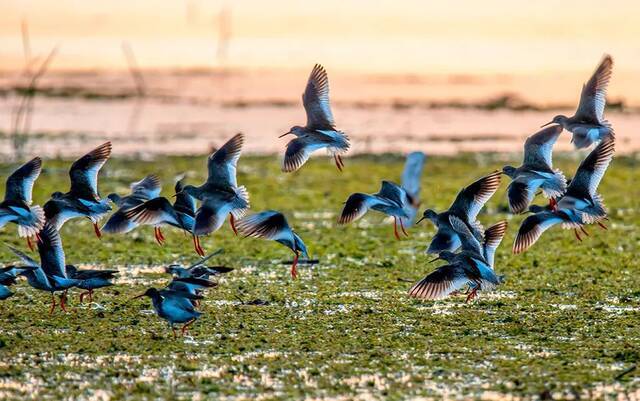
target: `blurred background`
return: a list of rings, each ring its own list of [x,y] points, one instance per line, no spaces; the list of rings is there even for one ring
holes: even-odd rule
[[[249,136],[247,151],[258,153],[280,153],[287,141],[276,137],[293,125],[306,122],[300,98],[313,64],[322,63],[329,73],[334,113],[339,127],[354,139],[354,153],[420,151],[445,154],[479,151],[519,152],[523,139],[559,112],[573,112],[581,89],[604,53],[610,53],[615,61],[606,114],[616,128],[621,151],[638,151],[640,143],[633,131],[639,124],[640,85],[634,75],[640,62],[639,2],[627,1],[598,2],[592,1],[540,1],[523,3],[503,0],[430,2],[417,0],[381,1],[203,0],[164,1],[144,0],[114,0],[109,2],[4,0],[0,6],[0,154],[7,158],[35,152],[51,155],[72,153],[109,138],[116,143],[116,153],[143,156],[161,153],[200,154],[239,130]],[[559,144],[560,149],[570,150],[568,135]]]

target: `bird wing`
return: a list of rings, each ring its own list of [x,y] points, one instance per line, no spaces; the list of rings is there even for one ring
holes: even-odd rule
[[[186,214],[193,217],[197,210],[195,198],[183,191],[184,186],[182,180],[178,180],[175,185],[175,200],[173,206],[175,210]]]
[[[32,192],[34,184],[42,169],[42,161],[38,156],[23,165],[12,173],[8,178],[6,182],[5,200],[23,201],[27,204],[31,204],[32,200]]]
[[[545,211],[528,216],[522,223],[519,230],[513,246],[513,253],[518,254],[524,252],[536,242],[542,234],[545,231],[555,225],[564,221],[560,214],[548,211]]]
[[[444,298],[454,291],[462,287],[469,281],[463,269],[455,264],[441,266],[414,285],[408,292],[409,296],[415,298],[431,300],[435,300]]]
[[[389,181],[383,180],[379,191],[376,196],[387,199],[397,204],[398,207],[402,207],[408,203],[407,195],[404,189],[398,185],[394,183]]]
[[[220,228],[231,211],[229,207],[212,202],[204,202],[196,212],[193,233],[196,235],[206,235]]]
[[[583,87],[580,100],[575,116],[580,121],[601,124],[605,122],[603,115],[606,102],[606,95],[609,82],[612,74],[613,60],[610,55],[605,55],[593,74],[587,83]]]
[[[159,196],[161,191],[161,183],[159,177],[153,174],[151,174],[139,181],[131,184],[131,194],[136,197],[142,199],[147,200],[155,198]]]
[[[338,221],[339,224],[346,224],[356,220],[364,216],[369,209],[376,205],[389,205],[389,201],[367,194],[359,193],[355,193],[350,195],[346,202]]]
[[[510,183],[507,190],[508,201],[511,212],[515,214],[524,212],[528,206],[534,199],[536,190],[540,187],[541,182],[538,180],[530,180],[517,178]]]
[[[69,172],[71,183],[70,193],[78,198],[94,200],[99,200],[98,186],[98,173],[111,155],[112,146],[111,142],[106,142],[85,155],[73,163]]]
[[[426,157],[423,152],[413,152],[407,156],[403,172],[401,178],[402,186],[409,196],[417,200],[419,198],[420,186],[420,182]]]
[[[469,251],[474,253],[478,255],[484,255],[483,250],[481,245],[477,238],[473,235],[467,225],[458,217],[454,215],[450,215],[449,218],[450,223],[454,230],[459,236],[461,241],[461,246],[463,251]]]
[[[282,172],[291,172],[295,171],[305,164],[311,154],[317,150],[327,147],[330,142],[322,139],[324,138],[331,139],[322,134],[313,136],[307,135],[296,138],[288,142],[286,149],[282,167]]]
[[[450,212],[459,216],[465,216],[469,222],[475,221],[479,212],[485,204],[494,194],[500,185],[501,175],[501,171],[495,171],[490,174],[476,181],[460,191],[450,208]]]
[[[433,237],[428,249],[427,248],[427,253],[431,254],[438,253],[445,250],[453,252],[461,246],[461,241],[459,236],[450,231],[443,231],[440,227],[434,237]]]
[[[208,167],[208,176],[207,183],[222,187],[237,187],[237,163],[240,157],[244,140],[244,134],[238,133],[230,139],[219,149],[209,156],[207,165]]]
[[[210,254],[203,257],[197,261],[186,268],[186,270],[190,270],[194,268],[195,267],[202,265],[212,257],[222,253],[224,251],[223,248],[220,248],[215,251],[210,253]]]
[[[563,129],[561,125],[553,125],[542,129],[529,137],[528,136],[524,146],[524,164],[533,168],[538,167],[542,168],[545,171],[551,170],[552,164],[552,149]]]
[[[179,227],[181,223],[171,203],[165,197],[157,197],[141,204],[131,209],[124,211],[123,215],[125,219],[129,219],[138,224],[150,225],[171,224]]]
[[[23,252],[9,245],[6,245],[9,249],[12,252],[27,265],[33,267],[40,267],[40,264],[32,258]]]
[[[488,265],[493,268],[494,264],[494,258],[496,249],[500,245],[508,227],[508,224],[506,220],[502,220],[485,230],[484,237],[484,258]]]
[[[274,240],[287,238],[293,241],[292,231],[284,215],[278,211],[268,210],[245,217],[236,223],[237,230],[246,237],[250,237],[268,239]]]
[[[41,261],[41,267],[48,276],[55,276],[63,278],[68,278],[66,270],[65,257],[60,235],[54,226],[47,222],[39,234],[39,239],[37,243],[39,253]]]
[[[325,70],[320,64],[316,64],[313,69],[309,77],[305,91],[302,96],[303,103],[307,116],[307,128],[316,129],[333,129],[335,124],[330,105],[329,94],[329,84],[327,74]]]
[[[567,195],[573,196],[593,198],[596,194],[597,189],[612,159],[615,152],[615,140],[613,136],[607,135],[581,163],[575,175],[571,181],[567,189]]]

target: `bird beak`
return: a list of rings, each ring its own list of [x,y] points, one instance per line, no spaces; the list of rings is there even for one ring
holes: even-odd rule
[[[283,134],[278,137],[281,138],[289,134],[293,134],[292,133],[291,131],[288,132]]]
[[[439,258],[438,256],[437,258],[433,259],[427,263],[432,263],[436,261],[441,260],[440,256]]]
[[[183,194],[184,191],[179,191],[181,192],[178,192],[173,195],[172,194],[172,198],[174,198],[178,196],[179,195]]]
[[[142,293],[144,294],[141,294],[132,298],[132,300],[141,298],[145,296],[147,294]]]
[[[424,216],[420,218],[415,224],[418,224],[426,218]]]
[[[554,123],[555,122],[551,121],[541,126],[541,128],[542,128]]]

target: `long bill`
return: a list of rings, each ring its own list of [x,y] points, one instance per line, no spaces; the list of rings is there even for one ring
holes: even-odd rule
[[[142,294],[141,294],[130,299],[132,300],[141,298],[145,296],[146,294],[144,293]]]
[[[287,135],[288,135],[293,133],[290,131],[288,132],[287,132],[279,136],[279,138],[281,138]]]
[[[554,121],[551,121],[547,123],[542,125],[541,125],[540,129],[541,128],[545,127],[554,123]]]
[[[422,217],[417,221],[416,220],[415,224],[418,224],[426,218],[424,216]]]

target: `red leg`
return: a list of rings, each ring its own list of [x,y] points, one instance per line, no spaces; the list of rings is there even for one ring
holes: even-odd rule
[[[404,235],[408,237],[409,236],[404,227],[402,220],[402,218],[399,218],[399,220],[402,232],[404,233]]]
[[[574,233],[578,241],[582,242],[582,240],[579,234],[577,229],[574,229]]]
[[[50,310],[49,314],[52,315],[55,309],[56,303],[55,299],[55,295],[52,293],[51,303]]]
[[[466,299],[465,303],[467,303],[471,300],[472,300],[476,297],[478,288],[477,285],[469,294]]]
[[[176,329],[172,326],[171,328],[173,332],[174,341],[176,338],[177,340],[177,334]]]
[[[163,234],[160,227],[158,227],[157,230],[158,230],[158,234],[163,243],[167,240],[166,239]]]
[[[64,312],[67,312],[66,305],[67,290],[66,290],[61,294],[60,299],[60,304],[59,304],[61,308]]]
[[[79,296],[79,301],[82,305],[83,303],[84,296],[88,294],[88,290],[87,292],[82,292]]]
[[[342,166],[341,166],[337,155],[334,155],[334,160],[336,165],[338,169],[338,170],[342,172]]]
[[[182,327],[181,332],[182,336],[184,336],[187,331],[188,327],[196,321],[195,317],[194,319],[193,319],[189,321]]]
[[[601,222],[597,222],[597,223],[602,229],[607,230],[608,230],[607,226]]]
[[[587,236],[589,236],[589,234],[582,225],[581,227],[580,225],[580,230]]]
[[[296,252],[294,258],[291,268],[291,276],[293,279],[297,279],[298,275],[297,270],[297,266],[299,258],[299,254],[300,253]]]
[[[397,219],[398,218],[394,217],[394,235],[397,240],[400,240],[400,238],[399,234],[397,230]]]
[[[93,289],[91,289],[88,291],[89,301],[91,304],[92,300]]]
[[[30,250],[33,251],[34,249],[32,242],[30,238],[30,237],[27,236],[26,238],[27,244]]]
[[[343,169],[345,167],[344,163],[341,157],[342,156],[338,154],[337,157],[337,158],[340,163]]]
[[[233,231],[236,236],[238,235],[238,232],[235,226],[235,219],[233,213],[231,213],[229,214],[230,218],[230,221],[229,219],[230,225]]]
[[[549,206],[550,206],[552,211],[557,211],[557,202],[555,198],[550,198],[549,201]]]
[[[162,246],[163,244],[163,240],[162,242],[161,236],[159,232],[159,228],[158,227],[154,227],[154,236],[157,243]]]
[[[98,226],[97,222],[93,222],[94,231],[96,236],[99,238],[101,238],[102,235],[99,227]]]
[[[198,253],[201,257],[204,257],[205,256],[205,252],[201,245],[199,237],[196,236],[197,243]]]
[[[37,234],[36,232],[35,236],[37,240],[37,241],[42,242],[41,238],[38,232]]]

